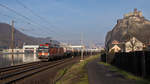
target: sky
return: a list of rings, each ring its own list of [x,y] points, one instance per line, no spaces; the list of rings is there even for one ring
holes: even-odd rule
[[[37,37],[51,37],[59,41],[70,42],[68,43],[76,42],[80,42],[81,36],[82,34],[84,42],[91,43],[104,43],[107,32],[111,30],[115,25],[117,23],[117,19],[119,19],[123,18],[123,15],[127,13],[132,12],[134,8],[136,8],[141,11],[143,12],[143,16],[148,19],[150,20],[150,9],[149,11],[150,5],[149,6],[150,0],[0,0],[0,10],[1,10],[0,15],[0,22],[11,24],[11,20],[15,20],[15,27],[19,30],[26,34]],[[14,13],[14,11],[9,10],[1,6],[2,5],[4,5],[11,9],[15,10],[15,12],[20,13],[18,14]],[[25,18],[23,17],[21,16],[25,16]]]

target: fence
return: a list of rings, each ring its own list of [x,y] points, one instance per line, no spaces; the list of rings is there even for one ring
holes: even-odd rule
[[[112,54],[111,57],[109,56],[108,55],[106,60],[106,55],[103,54],[101,58],[101,60],[105,62],[105,61],[109,59],[110,60],[106,62],[110,63],[115,66],[119,68],[127,71],[139,76],[148,77],[150,77],[150,51],[137,51],[135,52],[124,53],[126,52],[115,53],[112,57]]]

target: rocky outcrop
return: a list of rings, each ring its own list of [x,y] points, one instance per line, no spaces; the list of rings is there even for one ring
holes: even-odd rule
[[[113,40],[116,40],[120,42],[123,42],[127,40],[132,37],[136,37],[136,38],[144,43],[146,43],[150,42],[150,21],[146,19],[143,17],[141,12],[139,10],[138,12],[136,8],[134,11],[135,12],[128,13],[130,14],[125,14],[123,19],[121,19],[117,20],[117,23],[113,29],[107,33],[105,40],[105,43],[106,49],[110,49],[108,48],[110,47]]]

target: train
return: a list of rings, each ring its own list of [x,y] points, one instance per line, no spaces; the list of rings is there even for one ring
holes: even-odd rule
[[[37,55],[39,59],[43,61],[47,61],[51,60],[64,58],[68,56],[69,52],[70,51],[66,51],[65,48],[58,45],[56,44],[46,43],[44,44],[40,44],[38,50],[38,55]]]
[[[57,59],[61,59],[69,57],[72,57],[81,56],[81,50],[75,49],[69,47],[61,46],[57,44],[46,43],[44,44],[40,44],[38,50],[37,57],[42,61],[48,61]],[[97,51],[92,52],[87,50],[84,50],[83,55],[85,56],[94,55],[98,53]]]

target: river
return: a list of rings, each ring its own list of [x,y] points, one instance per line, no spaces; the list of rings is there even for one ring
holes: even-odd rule
[[[40,60],[36,57],[36,54],[0,54],[0,69],[2,67],[6,67],[11,66],[18,65],[22,64],[27,63],[38,61]]]

